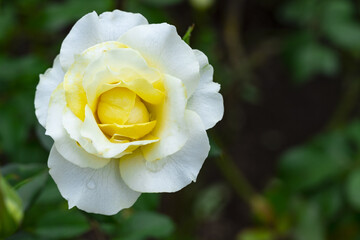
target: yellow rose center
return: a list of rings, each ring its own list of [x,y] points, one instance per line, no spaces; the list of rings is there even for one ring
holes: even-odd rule
[[[121,125],[125,125],[141,123],[145,123],[149,121],[149,113],[146,107],[140,98],[133,92],[126,88],[118,87],[110,90],[102,94],[99,99],[97,110],[98,118],[102,124],[111,124],[115,123]]]
[[[150,121],[150,115],[145,105],[140,98],[132,91],[123,87],[117,87],[103,93],[99,98],[97,109],[97,114],[99,121],[99,127],[112,141],[121,141],[141,138],[150,133],[156,125],[156,121]]]
[[[162,76],[157,70],[149,66],[145,60],[136,51],[129,49],[124,45],[116,42],[106,42],[94,46],[86,50],[76,58],[74,62],[65,75],[64,80],[64,87],[67,106],[80,120],[85,121],[85,107],[88,105],[92,112],[100,129],[111,142],[119,143],[147,139],[158,139],[151,134],[157,124],[156,116],[159,116],[165,99],[165,91]]]

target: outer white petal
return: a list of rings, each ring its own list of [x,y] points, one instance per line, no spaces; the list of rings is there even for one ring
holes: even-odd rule
[[[217,83],[213,82],[213,67],[209,64],[206,56],[201,52],[197,50],[194,50],[200,64],[200,81],[198,87],[194,93],[191,97],[188,102],[187,109],[195,111],[201,118],[203,122],[206,129],[212,128],[216,123],[222,119],[224,112],[224,108],[222,95],[219,92],[221,86]]]
[[[113,160],[103,168],[99,169],[81,168],[65,160],[57,151],[54,146],[51,150],[48,163],[50,170],[50,174],[56,183],[63,197],[68,200],[69,208],[76,206],[80,209],[91,213],[95,213],[107,215],[114,215],[122,209],[132,206],[140,195],[140,193],[132,190],[124,183],[120,176],[118,165],[118,161]]]
[[[81,53],[86,49],[96,44],[107,41],[115,40],[128,30],[138,25],[148,24],[147,20],[142,15],[115,10],[112,12],[105,12],[99,16],[94,12],[87,14],[77,21],[63,42],[60,51],[60,61],[63,69],[68,69],[74,60],[74,56]]]
[[[99,15],[99,19],[101,28],[101,35],[102,41],[110,41],[118,39],[122,34],[133,27],[140,25],[149,24],[146,18],[140,14],[136,13],[131,13],[118,10],[114,10],[113,12],[105,12]]]
[[[64,77],[64,73],[61,67],[59,60],[59,55],[54,59],[53,67],[48,69],[45,73],[40,75],[40,80],[37,86],[35,96],[35,113],[41,125],[45,128],[49,102],[51,95],[58,85],[62,82]]]
[[[186,113],[186,123],[191,134],[188,140],[182,149],[174,154],[156,162],[147,162],[139,151],[131,155],[125,156],[120,159],[120,173],[126,184],[133,190],[141,192],[174,192],[179,190],[195,180],[207,156],[210,149],[208,138],[200,117],[194,112],[188,110]]]
[[[49,109],[47,118],[46,129],[46,134],[50,136],[54,139],[54,144],[57,149],[64,158],[70,162],[80,167],[100,168],[106,165],[111,159],[100,158],[87,152],[81,147],[77,145],[76,141],[70,138],[64,127],[62,123],[62,116],[64,112],[66,103],[64,93],[62,86],[59,86],[54,92],[50,100]]]
[[[69,135],[69,137],[79,143],[88,153],[96,155],[100,158],[102,156],[98,155],[96,150],[90,141],[87,140],[81,137],[80,132],[81,127],[83,123],[79,118],[75,116],[71,110],[68,108],[66,106],[63,112],[62,119],[63,126]]]
[[[135,27],[126,32],[119,38],[119,42],[123,43],[134,49],[138,50],[144,57],[148,61],[150,65],[158,69],[162,72],[173,76],[182,80],[182,81],[186,87],[188,98],[195,90],[199,81],[199,64],[193,51],[180,37],[177,33],[175,27],[164,23],[160,24],[155,24],[143,25]]]
[[[158,142],[142,147],[142,151],[146,160],[149,161],[155,161],[168,156],[180,150],[186,142],[189,136],[186,125],[184,124],[185,120],[186,96],[186,91],[180,80],[168,75],[164,75],[164,84],[166,95],[165,101],[161,110],[157,113],[158,109],[150,110],[150,112],[155,112],[157,124],[151,134],[161,139]]]

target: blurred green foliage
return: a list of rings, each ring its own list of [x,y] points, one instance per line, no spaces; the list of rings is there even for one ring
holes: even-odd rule
[[[280,12],[283,20],[296,25],[300,28],[294,32],[295,36],[293,36],[288,40],[290,45],[286,52],[295,81],[302,82],[308,80],[312,75],[320,73],[332,75],[338,71],[340,67],[340,63],[338,54],[338,50],[350,52],[352,54],[359,54],[360,46],[360,24],[357,18],[355,18],[355,6],[351,1],[333,0],[291,0],[284,4]],[[321,43],[329,42],[325,45]]]
[[[226,239],[226,235],[238,240],[275,240],[280,239],[313,240],[337,239],[354,240],[360,239],[360,119],[356,110],[359,92],[360,37],[359,2],[347,0],[250,0],[229,0],[225,1],[205,0],[102,0],[68,0],[56,1],[34,0],[2,0],[0,4],[0,159],[1,176],[0,182],[0,238],[15,231],[9,240],[62,239],[124,239],[129,240],[152,239],[186,240],[199,239]],[[226,116],[220,128],[211,131],[211,150],[208,164],[203,168],[198,184],[171,196],[170,202],[167,195],[143,194],[133,207],[111,217],[85,213],[76,209],[68,210],[66,201],[62,198],[55,184],[48,175],[46,161],[52,142],[38,123],[34,114],[33,100],[39,74],[44,73],[58,53],[62,41],[75,21],[90,11],[104,12],[115,8],[142,13],[151,23],[168,22],[177,26],[180,35],[185,35],[185,41],[206,53],[215,70],[215,80],[221,83],[225,102]],[[256,76],[256,70],[274,61],[279,61],[287,67],[278,72],[275,68],[272,75],[276,78],[287,77],[286,82],[298,89],[324,78],[329,81],[335,77],[341,80],[340,98],[332,116],[323,127],[296,146],[289,146],[278,154],[275,176],[267,183],[264,191],[255,190],[245,179],[238,168],[240,162],[255,161],[251,159],[238,159],[236,143],[241,136],[228,140],[220,132],[228,133],[242,126],[243,105],[261,106],[264,91]],[[252,24],[245,21],[255,10],[248,6],[255,2],[263,8],[269,8],[280,30],[264,37],[256,29],[252,32],[246,28]],[[16,209],[11,211],[5,211],[4,201],[10,198]],[[249,208],[250,216],[236,216],[242,212],[240,205]],[[208,169],[210,164],[215,166],[215,173]],[[270,89],[271,94],[277,94],[276,89]],[[201,178],[210,180],[204,183]]]
[[[23,217],[22,207],[22,203],[20,198],[15,191],[11,187],[4,179],[0,174],[0,232],[0,238],[8,237],[9,236],[16,231],[20,224]]]
[[[269,201],[274,211],[275,225],[282,226],[284,220],[288,222],[285,229],[280,229],[276,231],[278,235],[291,236],[295,239],[303,240],[308,239],[320,240],[323,239],[338,239],[332,236],[341,236],[344,230],[342,227],[343,221],[348,221],[348,216],[356,222],[359,199],[358,197],[360,184],[359,173],[360,166],[358,162],[360,151],[359,133],[355,132],[360,128],[360,121],[354,120],[350,125],[343,129],[334,130],[320,135],[304,145],[292,149],[286,152],[279,161],[279,177],[269,187],[266,191],[265,196]],[[352,235],[345,239],[357,239],[360,235],[360,228],[352,230]]]

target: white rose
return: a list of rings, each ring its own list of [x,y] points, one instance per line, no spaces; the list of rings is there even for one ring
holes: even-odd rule
[[[223,100],[219,92],[220,86],[212,81],[213,69],[204,54],[197,50],[193,50],[179,37],[174,26],[166,24],[149,24],[142,15],[115,10],[98,15],[94,12],[87,14],[76,23],[62,43],[61,50],[52,67],[41,76],[36,91],[35,101],[36,115],[41,125],[46,128],[46,134],[54,139],[48,162],[50,173],[64,198],[68,200],[69,208],[76,206],[84,211],[110,215],[133,205],[141,192],[176,192],[195,180],[210,148],[206,130],[214,126],[223,116]]]

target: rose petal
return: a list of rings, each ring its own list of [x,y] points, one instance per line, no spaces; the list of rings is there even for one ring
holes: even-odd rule
[[[92,154],[96,155],[101,158],[101,155],[99,155],[94,147],[91,142],[86,139],[83,138],[80,134],[80,129],[83,123],[79,118],[77,118],[69,108],[65,107],[63,112],[62,119],[62,123],[70,138],[76,141],[85,150],[89,153]]]
[[[90,108],[94,111],[96,107],[97,99],[102,93],[116,87],[126,87],[133,91],[145,100],[154,104],[159,102],[163,99],[163,94],[152,86],[151,82],[160,79],[160,74],[154,69],[148,66],[146,62],[138,52],[132,49],[126,48],[121,48],[119,49],[112,49],[102,54],[99,58],[92,62],[87,66],[82,84],[83,84],[87,97]],[[116,84],[116,79],[119,83]]]
[[[144,140],[141,139],[139,140],[126,143],[114,143],[109,140],[100,129],[89,106],[86,104],[85,113],[85,118],[84,122],[81,127],[80,132],[81,136],[86,139],[90,140],[97,152],[105,158],[118,158],[130,153],[132,153],[126,150],[131,146],[140,146],[145,145],[159,141],[158,139]]]
[[[186,111],[186,124],[189,129],[190,134],[189,139],[181,150],[172,155],[158,161],[153,162],[149,162],[144,159],[140,151],[136,151],[134,154],[126,156],[120,159],[120,172],[123,179],[128,186],[135,191],[144,192],[174,192],[181,189],[193,181],[195,181],[197,176],[210,149],[208,138],[200,117],[194,112],[190,111]]]
[[[157,122],[155,129],[150,133],[160,139],[158,142],[148,145],[142,147],[142,151],[146,160],[149,161],[153,161],[161,159],[174,153],[180,150],[188,139],[188,134],[186,130],[186,125],[184,124],[186,101],[186,95],[184,86],[180,80],[168,75],[164,75],[164,84],[166,91],[166,97],[162,106],[148,106],[148,108],[153,115]]]
[[[147,20],[140,14],[136,14],[115,10],[112,12],[106,12],[98,16],[95,11],[84,16],[79,20],[78,20],[62,43],[60,54],[60,61],[64,70],[68,69],[74,61],[74,56],[80,53],[86,49],[98,43],[115,40],[128,30],[136,26],[144,24],[148,24]]]
[[[119,39],[120,42],[140,52],[145,59],[149,62],[150,66],[153,66],[162,72],[173,76],[181,80],[186,87],[188,98],[195,90],[199,81],[199,64],[192,49],[183,41],[177,33],[175,27],[164,23],[160,24],[153,24],[137,26],[124,33]]]
[[[100,168],[106,165],[110,160],[110,159],[101,158],[87,152],[83,148],[79,146],[75,140],[71,139],[67,132],[66,132],[62,123],[62,115],[64,111],[65,105],[65,96],[64,91],[61,84],[53,93],[50,100],[49,108],[46,125],[46,134],[50,136],[54,139],[54,144],[61,155],[67,160],[80,167],[90,167],[95,169]]]
[[[156,121],[149,121],[151,122],[133,124],[123,125],[119,125],[115,123],[113,124],[98,124],[98,125],[103,132],[110,136],[116,135],[133,139],[138,139],[143,137],[148,134],[152,131],[156,124]]]
[[[45,73],[40,75],[40,80],[37,86],[35,96],[35,113],[37,117],[40,124],[44,127],[46,126],[46,120],[48,112],[48,107],[50,100],[51,95],[58,85],[63,81],[64,77],[64,73],[61,67],[59,60],[59,55],[54,59],[53,67],[48,69]]]
[[[83,81],[84,73],[90,63],[101,57],[104,52],[109,51],[116,48],[120,48],[124,47],[124,45],[114,41],[109,41],[107,42],[101,43],[93,46],[87,49],[79,55],[75,55],[75,61],[69,68],[66,73],[64,77],[64,86],[67,105],[76,116],[83,121],[85,113],[84,112],[85,106],[87,103],[87,94],[83,87]]]
[[[76,206],[80,209],[91,213],[95,213],[107,215],[113,215],[125,208],[131,207],[140,195],[140,193],[132,190],[123,182],[119,173],[118,166],[118,161],[113,160],[103,168],[99,169],[81,168],[65,160],[57,151],[54,146],[51,150],[48,163],[50,170],[50,174],[56,183],[63,197],[68,200],[69,208]]]
[[[190,98],[187,105],[187,109],[195,111],[201,118],[203,122],[206,129],[212,128],[216,123],[222,119],[224,112],[224,108],[222,95],[219,92],[221,86],[217,83],[213,83],[213,67],[209,64],[206,56],[201,52],[195,49],[194,51],[200,63],[200,81],[198,87],[194,93]]]

